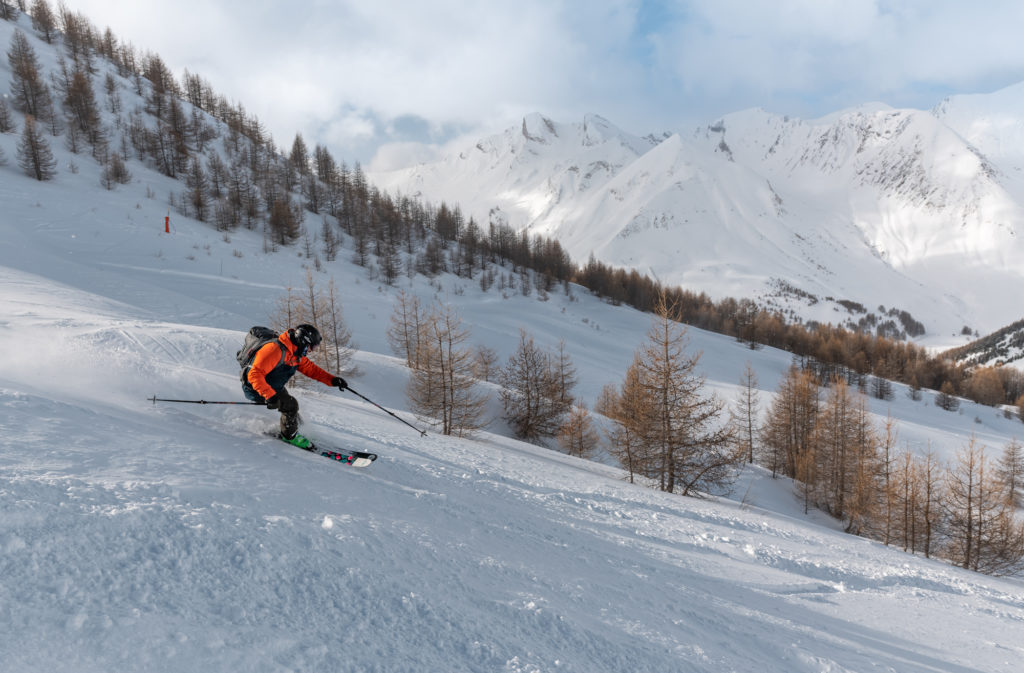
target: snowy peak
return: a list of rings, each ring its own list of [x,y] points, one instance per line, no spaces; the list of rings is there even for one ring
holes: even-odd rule
[[[588,148],[599,147],[620,147],[635,155],[639,155],[648,150],[653,144],[651,140],[638,138],[618,128],[606,119],[595,114],[587,114],[581,123],[557,123],[539,113],[533,113],[524,117],[520,126],[520,135],[527,145],[531,143],[555,148],[559,151],[573,150],[584,151]],[[511,137],[508,131],[503,134],[484,141],[488,146],[497,147],[503,144],[513,148],[523,146],[518,140]]]
[[[1008,294],[996,295],[987,288],[1024,281],[1024,244],[1017,235],[1024,223],[1024,149],[1024,99],[1024,84],[987,96],[950,98],[933,111],[898,109],[872,102],[812,120],[775,115],[756,108],[730,114],[685,135],[633,136],[598,115],[587,115],[582,123],[564,124],[539,114],[528,115],[518,125],[442,162],[370,177],[383,187],[407,190],[412,186],[426,199],[454,202],[482,223],[495,220],[559,239],[577,262],[593,254],[610,265],[629,267],[716,297],[752,298],[802,319],[844,324],[854,318],[842,307],[852,302],[871,307],[883,305],[907,311],[926,326],[928,344],[955,347],[964,326],[987,333],[1019,318],[1019,310]]]
[[[549,144],[558,138],[558,132],[553,122],[549,119],[537,113],[524,117],[522,124],[522,136],[529,142],[533,142],[541,144]]]
[[[605,119],[597,115],[589,114],[584,117],[582,129],[583,133],[583,143],[587,146],[598,145],[610,138],[614,136],[621,136],[622,132],[615,128]]]
[[[370,179],[381,187],[401,190],[431,201],[457,203],[480,222],[502,221],[520,227],[539,220],[562,203],[571,202],[579,195],[600,187],[623,167],[654,146],[653,141],[628,134],[598,115],[586,115],[581,123],[560,123],[538,113],[525,116],[516,126],[478,141],[473,145],[432,164],[423,164],[403,170],[369,175]]]

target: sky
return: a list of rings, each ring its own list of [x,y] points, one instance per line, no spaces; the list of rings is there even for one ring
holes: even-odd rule
[[[931,108],[949,94],[990,92],[1024,80],[1024,45],[1018,30],[1024,23],[1024,4],[1014,0],[745,0],[517,0],[412,2],[408,0],[308,0],[299,4],[281,0],[65,0],[71,10],[84,12],[100,30],[109,26],[121,40],[159,54],[179,77],[187,67],[267,124],[279,145],[289,146],[297,131],[310,143],[322,142],[340,159],[381,170],[433,158],[448,144],[499,132],[532,111],[569,123],[594,112],[634,135],[688,130],[749,107],[810,119],[866,102],[880,101],[896,107]]]

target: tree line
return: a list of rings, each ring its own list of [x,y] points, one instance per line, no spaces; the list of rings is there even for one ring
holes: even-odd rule
[[[433,424],[445,435],[467,436],[491,422],[485,413],[491,395],[482,384],[493,382],[497,384],[503,419],[515,436],[526,441],[541,443],[553,439],[570,455],[588,457],[597,447],[597,435],[585,404],[572,394],[578,378],[563,341],[553,351],[538,345],[528,331],[520,330],[518,346],[503,366],[499,366],[493,348],[470,344],[470,334],[456,308],[449,303],[437,301],[425,307],[418,297],[399,290],[386,336],[393,353],[404,359],[411,372],[407,393],[411,407],[423,421]]]
[[[698,368],[701,354],[691,352],[684,326],[666,295],[658,300],[645,341],[638,346],[620,384],[606,385],[594,407],[603,418],[607,452],[619,461],[631,480],[668,492],[698,497],[728,487],[742,462],[759,463],[776,475],[792,478],[806,510],[817,507],[843,522],[846,531],[929,557],[941,557],[964,568],[999,575],[1024,571],[1024,524],[1015,518],[1016,509],[1024,503],[1024,446],[1013,440],[994,462],[973,437],[947,465],[931,451],[920,453],[898,448],[898,431],[891,417],[878,429],[869,415],[866,395],[840,375],[823,382],[819,377],[820,368],[810,361],[794,361],[762,419],[756,375],[749,363],[740,379],[740,391],[727,413],[726,402],[707,392]],[[583,401],[572,395],[578,376],[563,343],[546,350],[522,329],[516,349],[502,366],[492,348],[472,345],[470,333],[453,305],[435,300],[430,306],[399,289],[386,335],[389,345],[411,371],[406,394],[416,415],[446,435],[469,436],[492,421],[486,413],[492,395],[486,384],[496,383],[502,418],[516,437],[541,444],[553,439],[568,454],[588,458],[601,444],[597,425]],[[335,372],[348,370],[352,346],[332,282],[326,291],[318,287],[313,272],[307,271],[305,287],[286,292],[273,319],[280,327],[307,320],[324,326],[325,346],[317,352]]]
[[[1024,470],[1024,451],[1016,440],[1008,444],[996,462],[973,437],[950,464],[944,464],[930,450],[920,454],[897,448],[897,430],[891,417],[881,429],[874,427],[867,410],[866,395],[849,386],[844,378],[835,378],[824,388],[811,368],[792,365],[756,434],[741,433],[750,443],[748,456],[773,472],[794,479],[806,509],[816,506],[844,522],[847,532],[869,537],[914,553],[942,557],[967,569],[994,574],[1011,574],[1024,570],[1024,524],[1014,516],[1022,501]],[[742,429],[754,423],[742,394],[736,417]]]
[[[418,298],[399,290],[386,337],[394,353],[404,359],[411,372],[407,393],[410,405],[424,422],[431,423],[444,434],[469,435],[490,422],[485,413],[490,396],[483,383],[495,382],[504,420],[516,438],[538,443],[554,440],[569,455],[588,457],[601,445],[597,425],[586,404],[572,393],[578,377],[563,341],[554,350],[538,345],[530,334],[521,329],[517,346],[504,365],[498,367],[493,349],[471,345],[469,332],[452,304],[437,302],[426,308]],[[639,479],[666,492],[695,496],[728,486],[742,457],[734,442],[735,430],[723,417],[724,402],[704,391],[704,379],[697,369],[701,354],[688,353],[685,327],[675,318],[672,305],[661,303],[656,313],[646,340],[639,348],[621,386],[606,386],[594,409],[611,423],[605,429],[609,451],[629,473],[631,481]]]

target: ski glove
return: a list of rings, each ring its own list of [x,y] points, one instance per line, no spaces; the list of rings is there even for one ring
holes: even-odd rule
[[[287,401],[290,396],[287,390],[283,389],[276,394],[266,400],[266,404],[267,408],[273,410],[280,409],[284,410],[288,405]]]
[[[339,390],[344,391],[347,387],[347,382],[341,377],[336,376],[332,378],[331,383],[332,386],[339,388]]]

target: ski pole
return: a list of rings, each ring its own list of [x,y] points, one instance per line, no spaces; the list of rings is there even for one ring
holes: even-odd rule
[[[262,405],[265,403],[248,401],[218,401],[196,400],[167,399],[163,398],[157,398],[155,395],[151,398],[145,398],[153,403],[160,402],[189,403],[196,404],[208,404],[231,405]]]
[[[415,427],[392,412],[354,390],[350,387],[346,386],[345,390],[349,391],[395,418],[406,425],[420,433],[421,436],[426,436],[426,431]]]

